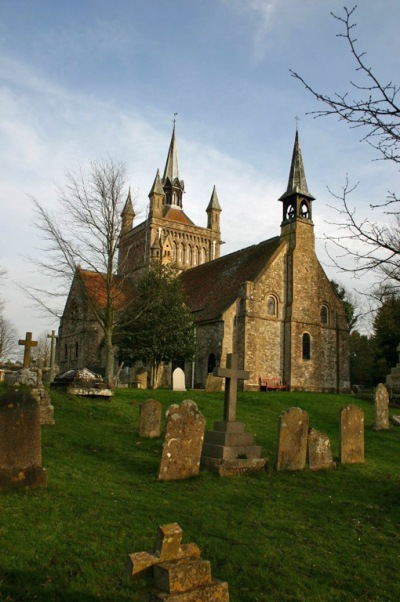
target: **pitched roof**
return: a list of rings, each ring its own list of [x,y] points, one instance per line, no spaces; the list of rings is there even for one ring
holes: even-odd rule
[[[225,256],[184,272],[179,276],[182,280],[187,297],[187,303],[194,315],[194,320],[198,322],[215,319],[221,316],[223,312],[234,302],[238,295],[239,288],[242,283],[255,280],[281,243],[279,236],[260,243]]]
[[[166,206],[166,211],[164,217],[167,220],[181,223],[189,225],[195,225],[190,219],[184,212],[182,209],[175,208],[174,206]]]
[[[100,273],[82,269],[78,267],[77,270],[77,275],[80,276],[81,281],[91,301],[94,302],[99,309],[104,309],[106,306],[107,298],[106,275]],[[132,297],[131,285],[129,280],[120,276],[113,275],[112,294],[115,302],[114,309],[124,309]]]

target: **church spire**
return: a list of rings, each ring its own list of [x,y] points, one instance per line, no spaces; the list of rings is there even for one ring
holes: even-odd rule
[[[165,205],[173,205],[182,208],[182,198],[184,190],[184,181],[179,179],[179,173],[175,125],[175,119],[174,117],[172,135],[163,176],[162,180],[162,184],[165,194]]]
[[[299,140],[298,130],[296,128],[296,132],[288,183],[286,192],[278,199],[283,202],[283,223],[296,220],[299,218],[306,220],[311,221],[311,202],[315,199],[308,190],[301,150]]]

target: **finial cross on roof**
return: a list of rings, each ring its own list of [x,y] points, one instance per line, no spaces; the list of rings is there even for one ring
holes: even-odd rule
[[[30,332],[26,332],[25,339],[26,340],[20,339],[18,342],[19,345],[24,345],[25,349],[24,350],[24,354],[23,367],[25,368],[29,368],[31,359],[31,347],[36,347],[38,343],[37,342],[32,340],[32,333]]]
[[[231,354],[227,354],[226,368],[214,368],[213,375],[221,377],[225,377],[226,381],[225,385],[224,416],[224,421],[228,422],[232,422],[236,420],[237,392],[237,388],[238,380],[247,380],[250,376],[250,372],[243,370],[239,370],[238,365],[238,355],[233,353]]]
[[[174,113],[174,117],[173,122],[175,128],[176,119],[176,116],[179,114],[176,112]]]

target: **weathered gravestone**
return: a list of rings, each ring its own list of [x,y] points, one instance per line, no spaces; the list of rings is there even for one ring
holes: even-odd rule
[[[217,392],[219,392],[223,390],[223,378],[221,377],[215,376],[214,374],[210,373],[207,376],[206,387],[205,391],[208,393]]]
[[[276,467],[277,471],[291,471],[302,470],[306,467],[308,434],[309,424],[309,418],[307,413],[299,408],[295,407],[284,412],[279,416],[278,427],[278,443]]]
[[[348,405],[340,411],[340,460],[342,464],[360,463],[364,462],[364,413],[360,408],[354,405]]]
[[[310,428],[308,436],[308,461],[310,470],[315,471],[326,469],[335,468],[336,465],[333,459],[329,437],[325,434],[318,431],[312,428]]]
[[[159,526],[157,535],[155,553],[140,552],[129,555],[127,570],[128,579],[147,579],[151,585],[142,590],[140,600],[144,602],[229,602],[228,583],[212,579],[210,562],[201,558],[201,551],[195,543],[182,544],[182,528],[176,523]]]
[[[136,388],[141,389],[147,389],[148,387],[148,373],[146,369],[144,368],[139,368],[136,373],[135,378],[134,384]]]
[[[234,354],[227,354],[227,368],[214,368],[214,376],[225,377],[224,416],[223,421],[214,421],[214,431],[206,431],[202,454],[202,464],[215,471],[221,476],[233,476],[261,470],[265,467],[266,459],[261,457],[261,447],[253,445],[254,438],[252,434],[246,432],[244,423],[236,421],[237,391],[237,381],[249,378],[249,372],[238,369],[238,356]]]
[[[0,397],[0,489],[27,488],[34,488],[47,485],[47,473],[42,467],[40,412],[39,405],[29,392],[8,391]]]
[[[377,387],[375,392],[374,401],[374,430],[386,430],[390,428],[389,417],[389,394],[384,384],[380,383]]]
[[[40,409],[40,419],[41,425],[55,425],[54,412],[54,407],[51,403],[51,399],[42,382],[42,371],[39,369],[24,368],[12,374],[9,380],[9,384],[16,388],[22,386],[30,388],[30,391],[35,400],[39,403]]]
[[[183,370],[181,368],[177,367],[173,372],[172,377],[172,387],[173,391],[186,391],[185,380],[185,374]]]
[[[145,438],[152,438],[159,437],[161,433],[161,413],[162,407],[160,402],[152,399],[148,399],[139,406],[139,436]]]
[[[199,411],[195,402],[190,400],[185,400],[180,405],[174,404],[169,407],[166,413],[166,430],[158,478],[161,480],[170,480],[185,479],[199,475],[201,453],[204,437],[205,426],[206,422],[205,418]]]

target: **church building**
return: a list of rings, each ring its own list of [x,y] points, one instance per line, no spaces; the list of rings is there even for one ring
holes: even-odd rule
[[[239,357],[239,365],[251,373],[244,385],[245,390],[259,390],[260,378],[279,379],[291,390],[328,391],[344,391],[349,389],[349,332],[344,307],[316,257],[312,215],[314,199],[307,186],[298,133],[296,134],[287,188],[279,199],[282,222],[276,237],[221,257],[220,206],[215,187],[207,207],[207,227],[196,226],[183,209],[184,181],[179,178],[175,123],[162,179],[158,170],[149,194],[150,203],[146,220],[136,225],[130,194],[123,209],[117,280],[130,273],[136,278],[155,260],[175,265],[179,271],[196,327],[196,356],[185,368],[187,387],[205,388],[207,376],[215,366],[225,365],[227,353],[236,352]],[[91,337],[91,345],[86,345],[85,338],[74,341],[75,331],[69,318],[71,307],[77,304],[77,294],[72,294],[73,284],[60,325],[59,362],[61,371],[74,367],[101,368],[101,335],[93,320],[87,316],[86,326]],[[95,276],[81,269],[79,286],[94,287]],[[68,360],[68,349],[77,354],[73,361]],[[125,291],[120,300],[121,307],[129,293]]]

